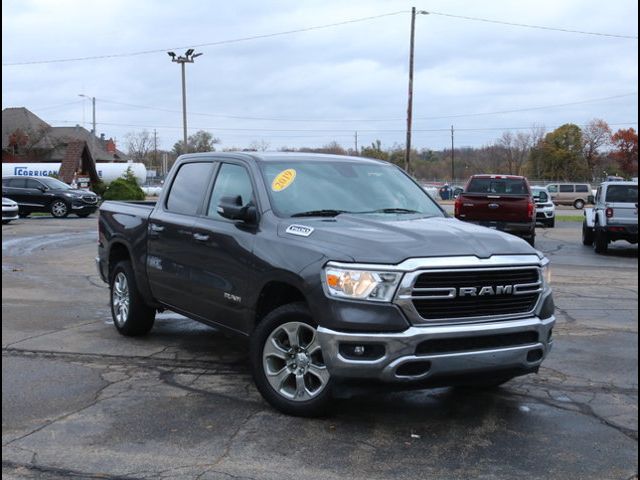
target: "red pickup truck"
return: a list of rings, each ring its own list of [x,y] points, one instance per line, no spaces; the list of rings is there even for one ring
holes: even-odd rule
[[[473,175],[468,181],[463,192],[458,197],[455,202],[455,215],[457,219],[474,223],[513,234],[523,238],[533,247],[535,240],[535,206],[527,179],[521,176],[491,175]]]

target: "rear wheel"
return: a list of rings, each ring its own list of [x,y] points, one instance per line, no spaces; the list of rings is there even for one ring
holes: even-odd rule
[[[546,222],[546,226],[549,228],[554,228],[555,226],[555,217],[552,218],[547,220]]]
[[[594,241],[594,232],[593,228],[587,226],[586,219],[584,222],[583,220],[582,231],[582,241],[583,245],[590,246],[592,246]]]
[[[578,199],[576,201],[575,199],[573,206],[577,209],[583,209],[585,204],[584,200]]]
[[[126,336],[138,336],[143,335],[149,332],[153,326],[155,317],[155,310],[145,304],[137,287],[133,270],[130,261],[121,261],[114,268],[111,274],[110,282],[111,304],[111,311],[114,324],[119,333]]]
[[[251,337],[250,355],[253,378],[260,393],[272,406],[284,413],[299,416],[316,416],[324,413],[332,397],[331,389],[332,383],[328,370],[325,364],[317,334],[316,325],[304,303],[292,303],[278,308],[267,315],[257,326]]]
[[[605,231],[599,229],[595,231],[594,241],[593,244],[595,252],[599,254],[603,254],[607,252],[608,248],[608,240]]]

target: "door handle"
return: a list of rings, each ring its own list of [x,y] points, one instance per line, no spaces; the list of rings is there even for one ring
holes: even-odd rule
[[[163,226],[151,223],[149,226],[149,229],[153,232],[159,233],[163,231],[165,227]]]
[[[209,235],[205,234],[194,233],[193,236],[193,237],[196,241],[200,241],[203,242],[209,240]]]

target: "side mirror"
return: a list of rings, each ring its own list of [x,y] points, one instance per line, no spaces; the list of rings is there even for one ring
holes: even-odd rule
[[[257,222],[257,211],[255,206],[251,205],[242,206],[242,200],[241,196],[229,196],[225,197],[222,197],[217,207],[217,212],[223,217],[232,220],[238,220],[248,224],[253,224]]]

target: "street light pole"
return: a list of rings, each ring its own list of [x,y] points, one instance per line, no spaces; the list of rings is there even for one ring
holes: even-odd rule
[[[90,97],[84,94],[79,94],[79,96],[87,98],[90,98],[92,101],[92,131],[93,135],[97,135],[96,124],[96,110],[95,101],[96,101],[95,97]]]
[[[187,124],[186,101],[186,86],[185,63],[194,63],[194,59],[203,53],[194,53],[194,49],[188,49],[184,55],[178,56],[173,52],[167,52],[170,57],[172,62],[179,63],[181,66],[182,92],[183,127],[183,153],[187,153]]]
[[[411,133],[412,125],[412,108],[413,86],[414,47],[415,27],[415,23],[416,13],[421,14],[428,14],[428,11],[416,11],[416,7],[412,7],[411,14],[410,44],[409,65],[408,101],[407,106],[407,123],[406,140],[405,163],[405,171],[410,174]]]

